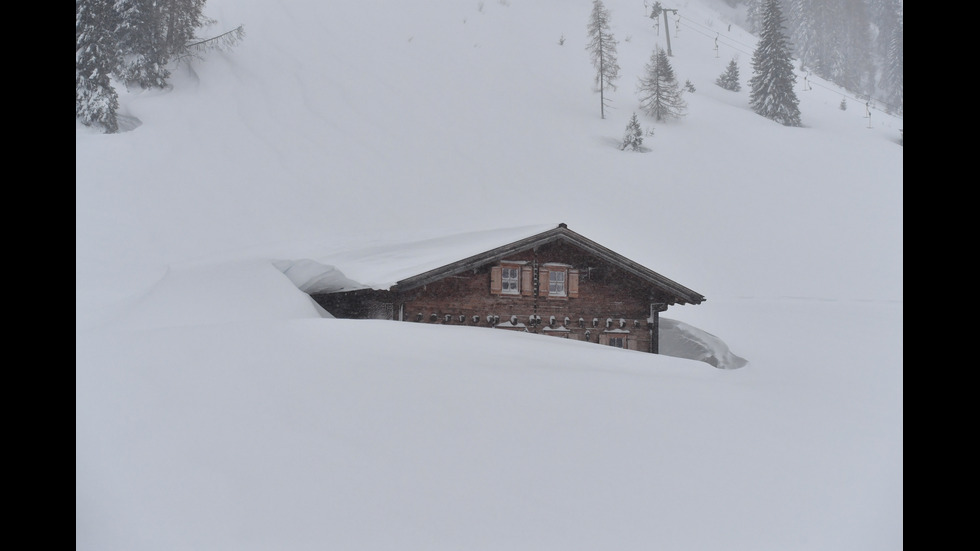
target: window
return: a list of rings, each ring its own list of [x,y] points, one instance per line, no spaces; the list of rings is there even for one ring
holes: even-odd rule
[[[553,269],[549,271],[549,296],[566,296],[566,289],[565,285],[566,281],[566,272]]]
[[[568,264],[553,262],[548,262],[541,265],[539,272],[539,290],[540,296],[560,299],[575,298],[579,297],[579,270],[573,268]]]
[[[515,261],[505,261],[498,265],[492,267],[490,271],[490,293],[496,295],[529,296],[533,293],[531,266],[525,261],[513,260]]]
[[[503,266],[501,273],[501,292],[505,294],[518,294],[520,287],[520,269],[517,267],[513,267]]]
[[[619,348],[624,348],[624,337],[609,337],[608,342],[609,345]]]

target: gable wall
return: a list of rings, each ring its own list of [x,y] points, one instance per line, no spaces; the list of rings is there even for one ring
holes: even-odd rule
[[[557,298],[536,296],[493,294],[490,287],[490,269],[498,263],[485,265],[401,294],[394,307],[397,316],[399,305],[403,306],[404,320],[411,322],[491,327],[488,316],[496,316],[507,327],[512,316],[517,316],[518,330],[548,334],[550,317],[555,315],[556,323],[552,328],[563,328],[565,316],[570,319],[568,330],[551,332],[554,336],[597,342],[609,336],[626,337],[628,349],[651,351],[651,331],[646,321],[650,314],[652,288],[635,276],[566,244],[548,244],[537,249],[508,257],[504,260],[537,261],[538,266],[551,262],[568,264],[578,271],[578,296]],[[529,325],[530,315],[541,316],[541,325]],[[612,318],[614,332],[606,332],[606,318]],[[626,319],[626,327],[620,328],[620,319]],[[593,326],[593,318],[598,318],[598,326]],[[585,323],[579,326],[580,317]]]

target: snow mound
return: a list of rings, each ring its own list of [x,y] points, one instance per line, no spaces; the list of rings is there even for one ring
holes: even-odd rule
[[[325,265],[310,259],[300,259],[298,260],[280,260],[272,263],[297,286],[300,290],[310,294],[315,293],[345,291],[367,288],[366,286],[345,276],[342,272],[332,265]]]
[[[660,354],[702,361],[720,369],[737,369],[747,365],[748,361],[732,353],[726,344],[718,337],[685,323],[675,320],[661,317],[659,321],[660,325],[660,333],[659,350]]]

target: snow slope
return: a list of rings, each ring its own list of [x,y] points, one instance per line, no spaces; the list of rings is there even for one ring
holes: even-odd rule
[[[888,116],[824,81],[799,92],[804,128],[785,128],[751,113],[746,87],[754,39],[740,27],[738,13],[717,0],[677,0],[679,33],[671,28],[672,65],[679,79],[696,85],[683,120],[662,124],[640,115],[649,153],[623,152],[616,147],[638,102],[633,87],[655,45],[666,43],[635,0],[608,0],[622,71],[607,119],[601,119],[585,42],[590,0],[392,2],[209,0],[210,35],[244,24],[247,38],[237,48],[177,67],[169,91],[119,91],[129,131],[107,136],[76,124],[76,550],[286,550],[597,549],[889,551],[903,547],[903,162],[899,118]],[[716,338],[749,363],[739,369],[717,369],[707,362],[511,332],[329,318],[298,288],[306,283],[386,281],[453,249],[453,236],[543,225],[556,221],[708,297],[702,305],[672,308],[665,314],[677,332]],[[744,90],[734,94],[712,84],[734,56],[740,64]]]

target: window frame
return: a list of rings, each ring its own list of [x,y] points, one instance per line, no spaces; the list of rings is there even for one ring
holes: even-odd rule
[[[555,262],[546,262],[541,265],[539,272],[539,295],[546,298],[566,299],[578,297],[578,289],[577,280],[574,290],[572,288],[571,280],[578,277],[578,270],[572,268],[570,264]],[[555,292],[551,291],[552,286],[558,283],[553,278],[552,274],[561,274],[561,291]],[[546,272],[548,277],[542,277],[545,275],[540,272]]]
[[[563,297],[568,296],[567,287],[567,270],[549,268],[548,296]]]

